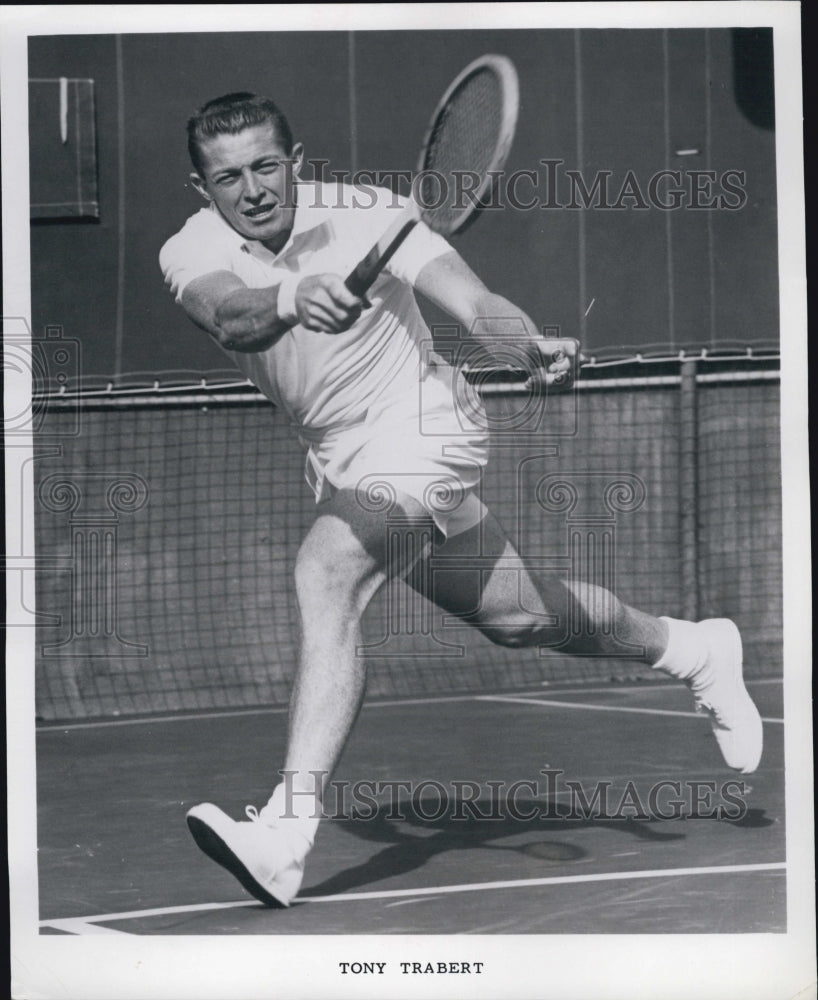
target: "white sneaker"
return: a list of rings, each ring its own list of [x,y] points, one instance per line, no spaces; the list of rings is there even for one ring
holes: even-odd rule
[[[701,631],[708,650],[708,657],[695,675],[686,681],[694,695],[697,711],[709,714],[712,729],[726,763],[732,768],[743,773],[752,773],[758,766],[762,753],[763,735],[761,718],[744,685],[742,671],[742,646],[739,630],[730,619],[709,619],[697,623],[697,628]]]
[[[280,829],[261,822],[255,807],[249,806],[245,809],[250,821],[235,821],[214,804],[206,803],[193,807],[187,814],[187,823],[196,842],[203,852],[234,875],[250,894],[270,907],[287,907],[298,892],[303,876],[304,860],[295,858],[292,848]]]

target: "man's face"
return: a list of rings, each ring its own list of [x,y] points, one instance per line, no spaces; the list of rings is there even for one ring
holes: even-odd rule
[[[287,154],[271,122],[246,128],[236,135],[219,135],[201,142],[199,148],[203,176],[191,174],[192,183],[208,200],[212,200],[229,225],[244,237],[261,241],[272,251],[277,252],[285,245],[293,225],[295,206],[294,182],[300,168],[303,151],[299,143],[294,146],[292,154]]]

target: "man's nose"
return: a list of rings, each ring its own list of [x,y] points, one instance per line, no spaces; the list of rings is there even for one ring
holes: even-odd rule
[[[250,170],[243,171],[244,196],[249,200],[256,200],[263,195],[263,190],[254,172]]]

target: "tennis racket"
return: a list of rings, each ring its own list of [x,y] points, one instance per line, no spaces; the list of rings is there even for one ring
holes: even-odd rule
[[[486,55],[469,64],[454,80],[437,105],[422,145],[411,202],[345,280],[346,287],[354,295],[362,297],[415,226],[422,220],[435,232],[446,237],[463,230],[485,203],[507,158],[515,132],[519,103],[519,89],[516,71],[509,58],[499,55]],[[464,190],[464,179],[469,175],[469,189]]]

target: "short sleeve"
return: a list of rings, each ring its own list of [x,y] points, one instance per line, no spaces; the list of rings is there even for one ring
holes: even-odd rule
[[[397,251],[387,266],[387,270],[399,279],[414,285],[418,275],[425,265],[431,261],[452,251],[452,247],[443,237],[429,229],[424,222],[419,222]]]
[[[176,301],[180,302],[183,290],[191,281],[217,271],[233,270],[228,251],[211,240],[205,239],[197,226],[189,224],[165,243],[159,254],[159,263],[164,279]]]
[[[445,239],[428,228],[424,223],[420,222],[414,228],[386,266],[385,270],[401,281],[414,285],[418,275],[427,263],[451,251],[452,247]],[[367,249],[395,222],[396,216],[408,206],[409,199],[386,188],[369,187],[364,192],[367,197],[376,199],[374,205],[366,205],[368,223],[366,227],[368,243]]]

